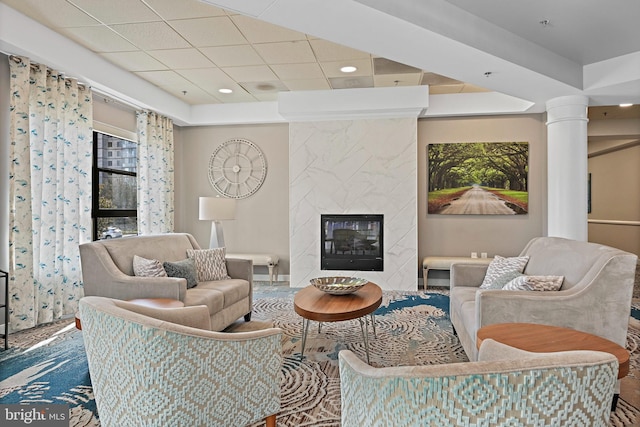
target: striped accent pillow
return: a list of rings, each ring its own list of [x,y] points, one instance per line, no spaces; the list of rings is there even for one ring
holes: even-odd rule
[[[538,291],[558,291],[561,287],[565,276],[532,276],[522,275],[507,283],[503,288],[503,290],[515,290]]]
[[[187,250],[187,257],[194,259],[199,281],[209,281],[230,279],[227,273],[225,254],[225,248],[202,249],[198,250],[191,249]]]
[[[529,256],[515,257],[506,258],[496,255],[489,265],[484,279],[480,289],[502,289],[506,284],[520,275],[523,271],[529,259]]]
[[[148,277],[166,277],[167,275],[162,263],[158,260],[154,259],[148,259],[135,255],[134,254],[133,261],[133,270],[135,276]]]

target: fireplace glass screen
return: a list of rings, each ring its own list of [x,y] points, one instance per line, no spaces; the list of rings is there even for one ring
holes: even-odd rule
[[[326,270],[379,271],[383,271],[383,215],[321,215],[321,269]]]

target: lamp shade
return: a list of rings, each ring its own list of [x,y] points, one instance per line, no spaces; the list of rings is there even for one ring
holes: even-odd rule
[[[235,219],[236,205],[236,200],[227,198],[217,197],[199,197],[199,220],[210,220],[214,221]]]

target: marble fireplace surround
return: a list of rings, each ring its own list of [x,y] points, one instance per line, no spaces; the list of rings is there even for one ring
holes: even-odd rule
[[[410,113],[389,109],[382,99],[376,114],[371,114],[373,102],[366,102],[367,114],[362,114],[362,109],[354,108],[355,113],[343,112],[341,121],[319,114],[317,120],[310,119],[307,110],[303,121],[293,120],[289,124],[290,247],[290,286],[295,287],[308,286],[310,278],[326,276],[356,276],[371,280],[385,290],[417,290],[418,277],[417,238],[417,110]],[[367,271],[321,270],[320,214],[384,214],[384,272]],[[426,108],[428,91],[420,94],[421,109]],[[320,104],[306,100],[305,106]],[[345,101],[340,99],[340,108],[345,108]],[[335,106],[326,110],[335,114]],[[346,91],[337,91],[343,97]]]

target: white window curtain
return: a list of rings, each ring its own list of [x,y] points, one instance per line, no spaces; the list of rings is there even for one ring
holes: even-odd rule
[[[172,120],[152,112],[137,111],[138,155],[137,177],[138,181],[138,234],[155,234],[173,232],[174,228],[174,160],[173,137],[173,124]]]
[[[9,175],[10,197],[9,263],[10,297],[10,330],[16,332],[75,313],[82,294],[79,245],[91,240],[92,99],[90,89],[41,64],[32,64],[29,59],[11,56],[10,61],[10,166]]]

